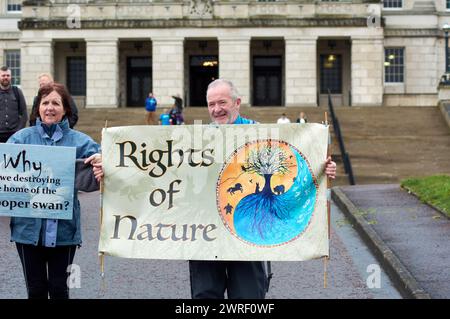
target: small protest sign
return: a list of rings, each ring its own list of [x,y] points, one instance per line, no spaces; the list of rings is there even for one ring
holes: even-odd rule
[[[28,217],[39,218],[72,219],[75,166],[76,148],[70,147],[59,147],[36,145],[10,144],[0,144],[0,216]]]

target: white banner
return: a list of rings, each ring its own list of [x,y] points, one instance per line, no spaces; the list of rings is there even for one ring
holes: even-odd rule
[[[102,135],[102,151],[105,176],[102,200],[103,212],[99,251],[109,255],[131,258],[203,260],[286,260],[297,261],[317,258],[329,255],[326,188],[326,177],[323,172],[327,153],[328,127],[320,124],[260,124],[256,125],[226,125],[140,126],[104,128]]]

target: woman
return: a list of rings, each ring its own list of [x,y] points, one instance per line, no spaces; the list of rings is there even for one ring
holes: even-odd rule
[[[23,268],[28,294],[28,298],[33,299],[37,298],[42,299],[68,299],[69,291],[66,283],[68,278],[67,267],[72,264],[76,247],[81,244],[80,221],[80,206],[77,196],[77,188],[74,189],[73,216],[71,220],[65,220],[11,217],[11,240],[15,242]],[[37,101],[38,108],[33,112],[36,117],[36,126],[25,128],[17,132],[9,138],[8,143],[21,144],[28,144],[76,147],[76,157],[85,159],[85,163],[94,164],[100,157],[100,146],[89,137],[83,133],[70,129],[68,119],[71,115],[70,98],[68,93],[63,85],[56,83],[50,83],[41,87],[38,92]],[[92,170],[89,174],[84,176],[87,184],[91,185],[94,174]],[[84,187],[83,182],[76,181],[81,191]],[[97,171],[96,175],[103,175]]]
[[[300,112],[298,119],[297,117],[296,123],[307,123],[307,119],[304,112]]]

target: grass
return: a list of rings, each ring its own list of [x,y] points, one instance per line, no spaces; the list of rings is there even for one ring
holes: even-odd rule
[[[406,179],[401,181],[401,186],[407,190],[415,194],[421,201],[431,205],[437,208],[441,211],[445,213],[450,218],[450,175],[435,175],[422,178],[414,178]]]

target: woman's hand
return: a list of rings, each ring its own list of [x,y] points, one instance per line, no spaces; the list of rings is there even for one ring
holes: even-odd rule
[[[95,177],[98,182],[101,182],[103,178],[104,174],[102,164],[102,159],[101,154],[96,153],[87,158],[84,162],[86,164],[90,163],[91,164],[93,168],[93,172]]]

